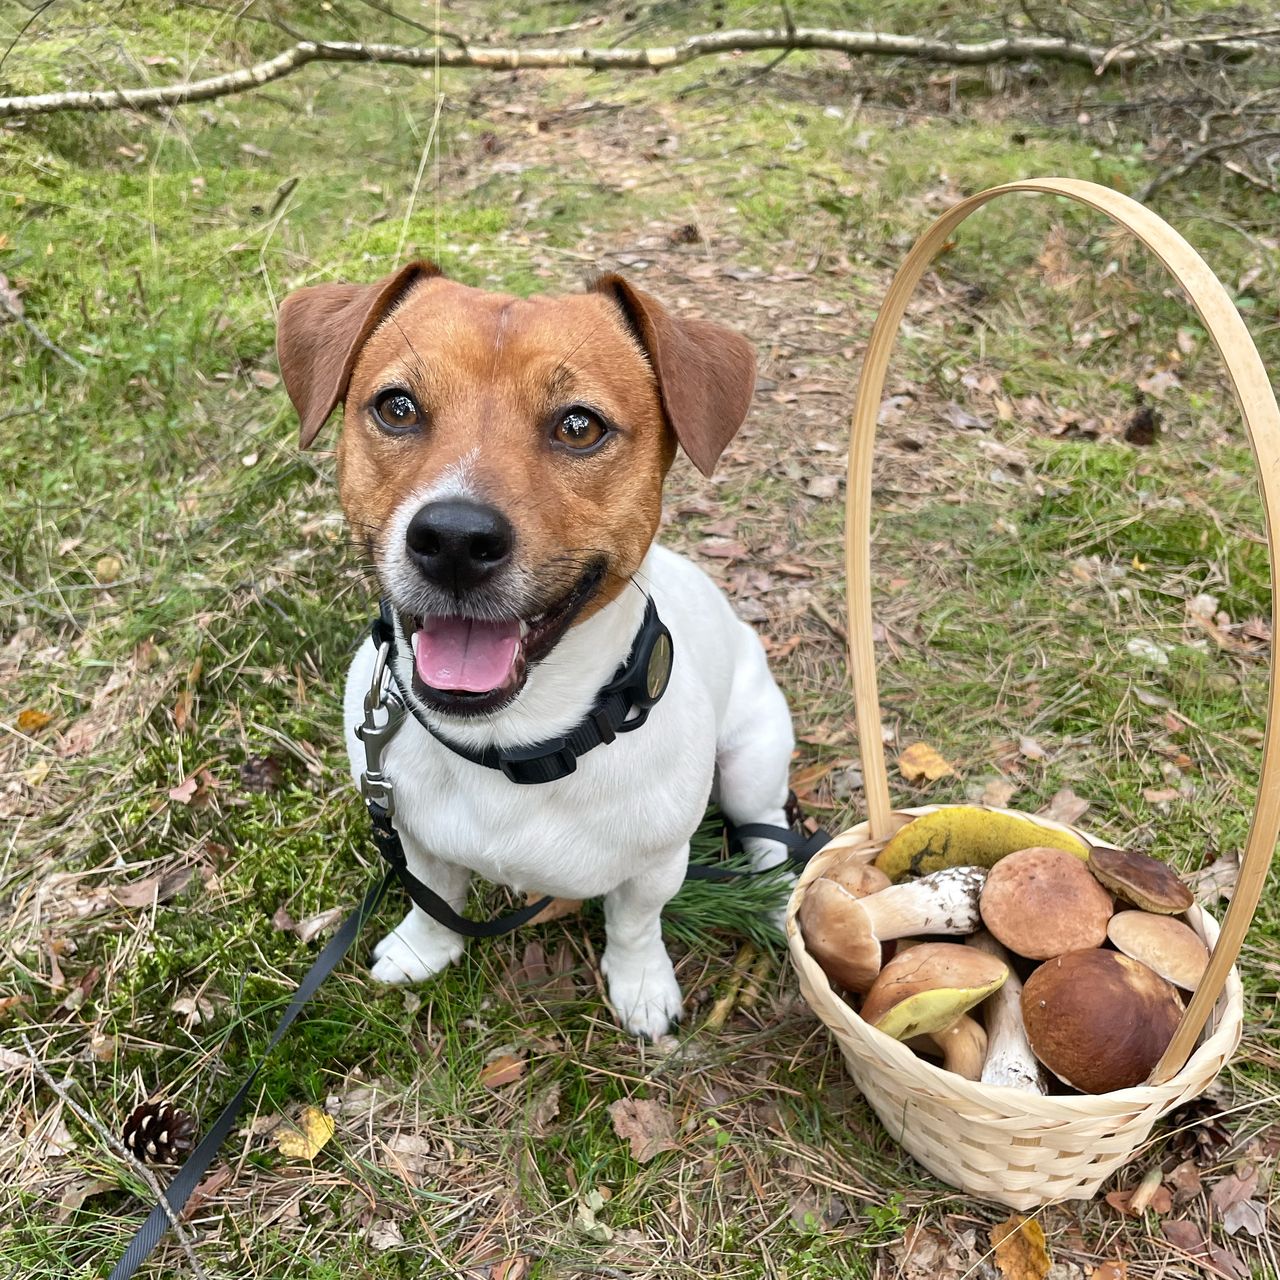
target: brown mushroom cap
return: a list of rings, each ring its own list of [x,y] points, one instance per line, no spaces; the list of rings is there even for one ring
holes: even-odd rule
[[[820,877],[808,885],[798,913],[798,920],[806,948],[834,983],[849,990],[865,990],[881,969],[881,942],[868,930],[865,913],[858,903],[858,894],[836,880]],[[887,878],[882,873],[869,868],[887,884]]]
[[[1209,959],[1208,949],[1198,935],[1184,922],[1170,915],[1154,915],[1142,910],[1121,911],[1113,916],[1108,926],[1108,937],[1119,951],[1147,966],[1166,980],[1189,991],[1194,991],[1202,978]]]
[[[1181,913],[1192,907],[1194,900],[1192,893],[1168,865],[1157,859],[1136,851],[1095,846],[1091,850],[1087,866],[1101,884],[1124,901],[1149,912],[1172,915]]]
[[[884,967],[864,999],[860,1014],[865,1021],[898,1040],[938,1032],[947,1028],[1004,982],[1009,968],[997,958],[956,943],[921,943],[895,956]]]
[[[1111,919],[1111,898],[1079,859],[1061,849],[1034,848],[1008,854],[989,870],[981,901],[982,922],[1012,953],[1034,960],[1044,960],[1086,947],[1100,947],[1107,936],[1107,921]]]
[[[1086,1093],[1104,1093],[1141,1084],[1148,1077],[1171,1040],[1182,1015],[1182,1004],[1174,987],[1144,965],[1115,951],[1095,949],[1070,952],[1041,964],[1028,979],[1023,989],[1022,1009],[1029,1042],[1040,1063],[1066,1083]]]

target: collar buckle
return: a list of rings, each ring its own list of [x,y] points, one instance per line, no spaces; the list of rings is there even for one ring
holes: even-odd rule
[[[497,762],[501,773],[514,783],[527,785],[556,781],[568,776],[576,771],[577,757],[566,738],[560,738],[540,743],[530,748],[504,748]]]
[[[364,700],[365,719],[354,731],[364,747],[366,760],[360,783],[361,794],[368,803],[381,805],[388,818],[395,813],[394,783],[382,771],[382,756],[387,746],[398,730],[406,715],[405,705],[398,695],[385,687],[385,677],[391,649],[390,641],[384,641],[379,646],[369,689]],[[379,712],[385,717],[379,723]]]

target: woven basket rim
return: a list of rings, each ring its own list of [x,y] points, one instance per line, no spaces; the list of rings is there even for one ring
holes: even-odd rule
[[[1159,1085],[1143,1084],[1103,1094],[1036,1094],[1013,1088],[970,1081],[916,1055],[910,1048],[863,1021],[830,984],[825,972],[805,947],[796,916],[808,886],[837,854],[862,842],[871,824],[864,822],[842,830],[807,865],[794,886],[785,913],[785,929],[792,961],[820,991],[824,985],[831,989],[833,1009],[842,1012],[845,1030],[874,1040],[885,1057],[900,1065],[902,1071],[930,1081],[938,1090],[948,1090],[997,1112],[1020,1112],[1046,1120],[1053,1114],[1085,1118],[1105,1109],[1126,1112],[1164,1104],[1204,1078],[1215,1076],[1234,1051],[1237,1038],[1233,1023],[1242,1020],[1243,990],[1237,968],[1232,966],[1221,996],[1213,1007],[1216,1025],[1199,1043],[1180,1071]],[[1097,847],[1118,847],[1079,828],[1015,809],[992,810],[1029,819],[1044,827],[1071,833]],[[1219,926],[1215,917],[1198,903],[1186,912],[1187,921],[1211,947],[1217,941]],[[891,810],[894,816],[913,818],[942,808],[991,807],[954,804],[930,804]],[[825,1011],[814,1008],[814,1013],[829,1027]],[[866,840],[869,851],[881,842]]]

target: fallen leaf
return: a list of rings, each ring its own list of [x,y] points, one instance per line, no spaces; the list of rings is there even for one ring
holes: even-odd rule
[[[284,775],[284,764],[277,756],[267,754],[251,756],[240,765],[238,770],[240,782],[244,790],[257,793],[265,793],[277,790],[281,785]]]
[[[171,800],[184,805],[189,805],[195,796],[199,786],[199,781],[195,775],[191,775],[182,782],[169,790],[168,795]]]
[[[1015,1214],[991,1229],[990,1235],[996,1267],[1006,1280],[1043,1280],[1049,1273],[1051,1261],[1046,1245],[1044,1231],[1038,1222]]]
[[[251,382],[257,387],[268,390],[273,389],[279,385],[280,379],[278,375],[271,371],[262,369],[254,369],[249,376]]]
[[[50,713],[34,708],[28,708],[19,712],[17,719],[17,727],[20,732],[29,735],[36,733],[47,726],[53,718]]]
[[[1253,1165],[1243,1163],[1233,1172],[1216,1183],[1210,1193],[1210,1202],[1220,1215],[1224,1230],[1233,1235],[1242,1230],[1251,1235],[1261,1235],[1265,1229],[1265,1211],[1262,1205],[1252,1198],[1258,1184],[1258,1171]]]
[[[608,1109],[616,1135],[630,1143],[632,1157],[641,1163],[646,1163],[663,1151],[676,1149],[673,1117],[667,1107],[658,1101],[641,1099],[621,1099],[611,1104]]]
[[[491,1268],[489,1274],[490,1280],[525,1280],[528,1270],[528,1259],[521,1254],[495,1263]]]
[[[185,1205],[180,1216],[180,1221],[190,1221],[210,1199],[233,1181],[233,1170],[225,1164],[219,1166],[195,1187]]]
[[[980,795],[979,801],[982,805],[993,808],[1007,808],[1016,790],[1015,786],[1006,779],[996,779],[987,783]]]
[[[529,925],[545,923],[577,914],[582,906],[582,900],[575,900],[553,897],[546,907],[529,921]],[[544,895],[526,894],[526,906],[539,899]]]
[[[297,923],[294,927],[295,934],[304,944],[309,943],[321,934],[333,928],[346,914],[346,907],[336,907],[315,914]]]
[[[910,745],[901,752],[897,760],[899,771],[908,782],[935,781],[945,776],[954,775],[955,771],[952,765],[944,759],[936,749],[926,743],[918,742]]]
[[[605,1202],[604,1198],[599,1191],[592,1189],[577,1205],[575,1223],[579,1231],[588,1239],[598,1243],[607,1243],[613,1239],[613,1231],[609,1226],[597,1220],[596,1214],[602,1210]]]
[[[727,559],[737,559],[746,558],[749,554],[748,550],[741,542],[722,538],[708,538],[696,544],[695,549],[701,555],[712,558]]]
[[[274,927],[280,931],[291,932],[296,927],[296,923],[291,915],[285,907],[281,906],[274,912],[271,922]]]
[[[1054,795],[1048,804],[1038,811],[1039,815],[1066,825],[1071,825],[1080,819],[1089,808],[1090,802],[1078,796],[1069,788],[1063,788]]]
[[[86,1199],[104,1192],[117,1189],[119,1185],[118,1181],[95,1178],[78,1178],[63,1189],[53,1216],[57,1223],[65,1223],[83,1204]]]
[[[378,1253],[401,1246],[405,1243],[401,1228],[395,1220],[379,1219],[371,1223],[366,1232],[365,1239],[370,1248]]]
[[[1171,390],[1176,390],[1182,385],[1177,373],[1171,369],[1162,369],[1155,371],[1146,377],[1137,380],[1136,385],[1139,390],[1162,400]]]
[[[1203,1189],[1200,1174],[1194,1160],[1187,1159],[1174,1168],[1165,1178],[1166,1183],[1170,1188],[1175,1204],[1182,1204],[1198,1196]]]
[[[24,311],[21,295],[18,289],[12,285],[4,274],[0,272],[0,313],[7,312],[13,315],[22,316]],[[6,247],[8,243],[8,236],[0,236],[0,248]]]
[[[211,1021],[214,1015],[214,1004],[204,995],[182,994],[170,1006],[171,1011],[186,1019],[187,1029]]]
[[[1132,1202],[1140,1187],[1132,1187],[1125,1189],[1108,1192],[1105,1198],[1109,1204],[1119,1212],[1132,1217],[1140,1217],[1145,1209],[1134,1210]],[[1168,1213],[1173,1207],[1171,1193],[1163,1185],[1159,1185],[1151,1195],[1145,1207],[1160,1215]]]
[[[1102,1263],[1090,1272],[1090,1280],[1127,1280],[1127,1264],[1121,1260],[1110,1260]]]
[[[560,1084],[552,1083],[539,1095],[530,1113],[528,1123],[530,1132],[535,1136],[545,1136],[549,1130],[551,1123],[558,1114],[560,1105]]]
[[[1180,1219],[1176,1220],[1164,1219],[1161,1224],[1162,1233],[1174,1246],[1194,1257],[1204,1256],[1206,1248],[1205,1236],[1201,1229],[1189,1221]]]
[[[166,872],[121,886],[109,886],[110,895],[118,905],[131,908],[144,907],[168,901],[178,895],[194,877],[195,869],[191,864],[168,869]]]
[[[811,476],[805,486],[804,491],[806,495],[821,499],[835,499],[839,492],[840,482],[837,476]]]
[[[1028,736],[1019,736],[1019,753],[1026,758],[1039,761],[1046,759],[1047,753],[1037,740]]]
[[[1238,855],[1234,853],[1224,853],[1207,866],[1185,875],[1183,879],[1202,905],[1211,907],[1221,899],[1231,899],[1240,871]]]
[[[486,1088],[497,1089],[517,1081],[525,1074],[526,1060],[513,1054],[505,1054],[484,1065],[479,1077],[480,1083]]]
[[[295,1127],[282,1127],[275,1135],[274,1146],[285,1158],[312,1161],[332,1138],[336,1127],[334,1118],[315,1106],[307,1105],[302,1111]]]

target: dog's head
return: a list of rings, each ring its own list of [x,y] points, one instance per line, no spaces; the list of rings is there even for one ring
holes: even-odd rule
[[[337,403],[346,405],[338,453],[341,501],[354,533],[366,549],[414,647],[414,691],[426,703],[456,715],[492,711],[519,693],[530,667],[548,654],[569,628],[587,618],[625,587],[645,556],[659,524],[662,481],[679,445],[707,475],[746,415],[754,385],[754,352],[743,338],[709,321],[677,319],[650,296],[615,275],[603,276],[584,295],[522,299],[478,290],[447,280],[430,264],[416,263],[372,285],[322,284],[291,293],[280,309],[277,345],[283,381],[300,418],[302,447],[310,445]]]

